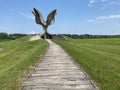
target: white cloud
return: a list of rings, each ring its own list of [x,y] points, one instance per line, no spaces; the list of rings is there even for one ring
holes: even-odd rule
[[[93,4],[95,4],[100,3],[104,5],[104,4],[108,5],[109,4],[117,4],[119,2],[115,2],[114,0],[114,2],[111,0],[89,0],[89,2],[88,6],[93,6]]]
[[[104,5],[105,6],[120,6],[120,1],[115,1],[117,2],[113,1],[111,2],[110,2]]]
[[[35,31],[31,31],[31,32],[28,33],[30,34],[36,34],[36,32]]]
[[[25,14],[27,13],[20,12],[20,15],[26,18],[33,19],[34,19],[34,16],[30,14]]]
[[[103,23],[110,20],[120,19],[120,14],[116,15],[112,15],[106,16],[99,16],[93,19],[88,20],[87,22],[89,22],[92,23],[90,22],[95,23],[99,22]]]
[[[90,0],[90,4],[92,4],[96,2],[96,0]]]
[[[116,19],[120,19],[120,14],[118,15],[114,15],[104,16],[100,16],[96,17],[96,20],[105,20]]]
[[[97,20],[91,19],[86,21],[88,22],[92,23],[90,22],[95,22]]]
[[[97,2],[97,0],[90,0],[88,6],[92,6],[93,3]]]

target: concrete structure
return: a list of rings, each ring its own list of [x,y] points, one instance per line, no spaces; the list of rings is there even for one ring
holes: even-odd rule
[[[47,29],[49,25],[52,25],[55,21],[55,17],[57,10],[56,9],[49,13],[48,17],[47,15],[47,19],[48,20],[44,21],[42,14],[35,8],[34,7],[32,12],[35,16],[35,19],[36,23],[41,25],[43,27],[43,31],[44,30],[42,35],[41,36],[40,34],[41,38],[46,39],[51,39],[52,37],[52,35],[48,33]]]
[[[35,36],[31,36],[29,40],[30,41],[39,40],[40,38],[41,40],[40,35],[33,35]]]

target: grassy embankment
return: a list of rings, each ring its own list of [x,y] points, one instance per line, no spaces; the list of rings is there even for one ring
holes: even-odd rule
[[[26,76],[27,78],[27,74],[32,70],[34,65],[39,61],[40,55],[42,55],[45,50],[47,46],[47,43],[45,41],[41,40],[37,41],[33,41],[29,42],[27,41],[28,37],[25,37],[20,39],[9,41],[6,40],[6,41],[1,40],[0,44],[0,48],[4,48],[4,50],[0,50],[0,90],[18,90],[20,87],[21,83]]]
[[[90,75],[90,77],[98,83],[99,87],[101,87],[102,90],[120,90],[120,39],[76,39],[72,40],[72,39],[68,41],[64,41],[54,40],[54,41],[63,47],[75,60],[79,63],[81,67],[83,67],[86,72]]]

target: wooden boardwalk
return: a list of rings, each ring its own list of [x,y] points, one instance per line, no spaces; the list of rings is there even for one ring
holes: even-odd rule
[[[23,84],[22,89],[20,90],[99,90],[86,74],[80,68],[77,64],[75,64],[72,58],[58,45],[54,43],[50,40],[47,40],[48,44],[49,42],[49,47],[47,52],[46,53],[43,57],[40,63],[38,63],[38,64],[33,72]]]

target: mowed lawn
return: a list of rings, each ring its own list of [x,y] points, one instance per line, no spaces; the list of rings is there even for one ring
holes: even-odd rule
[[[115,38],[117,39],[72,39],[67,41],[63,41],[55,40],[53,41],[55,42],[62,46],[79,64],[89,75],[97,84],[102,90],[120,90],[120,38]]]
[[[0,48],[3,48],[3,50],[0,50],[0,90],[19,90],[22,82],[27,76],[33,68],[34,66],[39,60],[41,56],[45,51],[47,46],[47,43],[43,40],[32,41],[30,42],[28,41],[28,37],[26,37],[19,39],[10,41],[6,40],[5,41],[1,40],[0,44]]]

